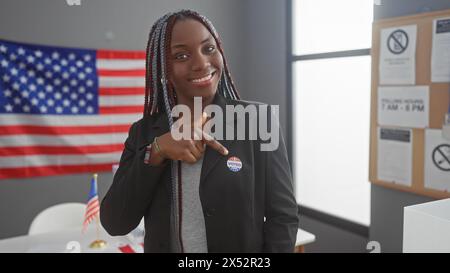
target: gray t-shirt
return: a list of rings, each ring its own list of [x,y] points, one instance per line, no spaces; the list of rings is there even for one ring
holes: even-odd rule
[[[186,253],[208,253],[204,216],[199,194],[199,188],[203,157],[194,164],[182,163],[181,175],[182,177],[182,212],[181,231],[183,246]]]

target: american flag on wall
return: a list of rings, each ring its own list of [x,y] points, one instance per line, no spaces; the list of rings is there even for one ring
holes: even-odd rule
[[[144,100],[145,74],[145,51],[95,50],[73,48],[33,45],[0,40],[0,179],[19,178],[89,172],[111,171],[113,165],[119,161],[130,125],[142,116]]]

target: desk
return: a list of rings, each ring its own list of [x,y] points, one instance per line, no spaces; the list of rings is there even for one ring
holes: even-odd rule
[[[403,241],[403,253],[450,253],[450,198],[447,199],[440,200],[404,207]]]
[[[86,233],[82,234],[80,228],[73,228],[61,231],[34,235],[27,235],[0,240],[0,253],[12,252],[13,253],[68,253],[72,250],[78,252],[68,244],[69,242],[74,241],[79,243],[79,252],[84,253],[117,253],[134,251],[135,252],[143,252],[143,248],[128,236],[109,236],[104,229],[100,229],[100,238],[107,241],[107,247],[103,249],[93,249],[89,248],[89,244],[96,239],[96,228],[88,229]],[[295,252],[301,253],[304,252],[304,245],[311,243],[315,241],[315,235],[301,229],[298,229],[295,248]]]
[[[295,252],[298,253],[304,253],[304,246],[315,241],[315,235],[304,230],[300,229],[298,229],[295,247]]]
[[[81,228],[73,228],[56,232],[32,235],[27,235],[0,240],[0,253],[4,252],[23,253],[68,253],[72,252],[91,253],[114,253],[129,252],[130,248],[136,252],[143,252],[143,247],[135,243],[134,243],[130,236],[117,236],[113,237],[107,234],[103,228],[100,229],[100,239],[107,241],[107,246],[103,249],[93,249],[89,248],[89,244],[96,239],[96,230],[94,226],[90,226],[84,235],[81,232]],[[74,240],[74,243],[68,243]]]

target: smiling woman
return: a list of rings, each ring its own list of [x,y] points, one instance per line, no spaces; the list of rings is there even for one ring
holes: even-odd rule
[[[177,121],[171,111],[177,106],[184,106],[194,112],[194,101],[201,99],[200,114],[208,106],[216,106],[224,112],[228,106],[268,106],[240,100],[226,63],[218,35],[209,20],[195,12],[187,9],[161,17],[152,27],[147,47],[146,70],[146,89],[144,117],[131,126],[119,166],[112,185],[102,202],[100,215],[103,226],[112,235],[122,235],[131,232],[145,217],[145,252],[293,252],[298,226],[297,205],[293,192],[292,180],[284,142],[281,135],[277,149],[268,151],[260,149],[261,144],[267,141],[266,137],[259,135],[255,138],[246,137],[237,141],[213,139],[206,131],[207,116],[181,116],[192,120],[193,127],[182,126],[189,134],[199,134],[200,138],[176,140],[170,130]],[[280,128],[277,123],[262,114],[251,120],[252,124],[259,124],[258,120],[268,120],[263,128]],[[237,124],[237,118],[233,115],[228,124],[222,123],[223,131],[229,130],[230,124]],[[243,131],[249,132],[247,121]]]

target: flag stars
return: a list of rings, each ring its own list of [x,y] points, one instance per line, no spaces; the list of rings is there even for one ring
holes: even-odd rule
[[[7,46],[6,48],[3,44],[1,45],[0,46],[0,52],[5,53],[7,52]]]
[[[20,97],[16,97],[13,99],[14,103],[14,104],[19,105],[21,104],[21,100]]]
[[[5,97],[11,97],[12,95],[12,91],[8,89],[7,88],[4,92]]]
[[[42,63],[38,63],[36,66],[36,68],[38,71],[42,71],[44,69],[44,65]]]
[[[57,91],[54,95],[54,97],[56,100],[60,100],[62,98],[62,94],[58,92]]]
[[[37,106],[39,102],[39,100],[35,98],[32,98],[31,101],[31,103],[33,106]]]
[[[19,47],[17,51],[19,55],[24,55],[25,54],[25,50],[21,47]]]
[[[20,89],[20,85],[16,82],[14,82],[12,86],[14,90],[18,90],[17,91]]]
[[[9,45],[0,43],[0,68],[4,71],[0,75],[0,87],[3,83],[3,90],[0,89],[0,97],[6,98],[1,106],[5,112],[52,114],[95,114],[97,110],[96,104],[97,94],[92,90],[97,84],[95,65],[95,53],[84,51],[60,51],[55,48],[50,50],[20,45],[10,47]]]
[[[34,84],[30,84],[29,87],[30,91],[34,92],[35,90],[36,92],[36,86]]]
[[[27,58],[28,63],[34,63],[35,59],[33,56],[29,55]]]
[[[5,110],[8,112],[12,112],[13,108],[14,107],[10,104],[6,104],[8,105],[5,105]]]
[[[41,58],[43,54],[42,51],[38,50],[34,52],[35,56],[39,58]]]
[[[22,97],[27,98],[29,97],[29,92],[25,90],[21,92]]]
[[[35,77],[35,72],[32,70],[28,70],[27,73],[28,76],[31,77]]]

